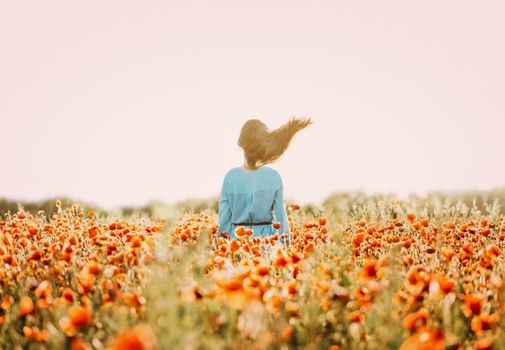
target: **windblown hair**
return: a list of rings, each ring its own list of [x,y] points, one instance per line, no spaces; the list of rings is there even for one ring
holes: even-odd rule
[[[244,150],[244,154],[250,167],[256,169],[263,165],[274,162],[283,154],[288,147],[295,134],[314,122],[309,118],[298,118],[292,117],[285,124],[278,128],[270,131],[265,124],[258,119],[251,119],[246,121],[243,126],[238,141],[238,145]]]

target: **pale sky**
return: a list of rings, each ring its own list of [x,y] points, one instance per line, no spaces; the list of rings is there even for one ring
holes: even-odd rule
[[[334,191],[355,191],[407,194],[438,190],[485,190],[505,185],[505,20],[505,1],[439,1],[180,1],[22,1],[0,0],[0,185],[0,196],[20,200],[36,200],[63,195],[111,208],[121,205],[142,205],[151,200],[173,201],[218,196],[225,171],[244,162],[237,141],[242,124],[249,118],[258,118],[274,129],[293,116],[309,116],[315,123],[297,135],[279,162],[270,165],[281,173],[286,196],[302,203],[319,203]]]

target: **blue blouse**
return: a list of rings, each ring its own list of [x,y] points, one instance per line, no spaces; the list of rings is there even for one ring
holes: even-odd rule
[[[283,199],[283,184],[279,173],[274,169],[267,166],[262,166],[254,171],[247,170],[242,167],[236,167],[229,170],[226,174],[223,181],[219,203],[218,216],[218,232],[229,232],[231,239],[236,238],[234,231],[239,226],[231,224],[238,223],[279,222],[282,226],[276,231],[271,224],[265,225],[244,225],[245,228],[251,228],[254,232],[252,237],[262,237],[276,233],[281,234],[285,232],[290,240],[290,230],[286,210]]]

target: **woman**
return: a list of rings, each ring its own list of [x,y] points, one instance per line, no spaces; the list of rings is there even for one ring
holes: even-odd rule
[[[312,123],[311,118],[290,118],[288,122],[277,129],[270,131],[264,123],[257,119],[253,119],[246,121],[241,130],[238,145],[244,150],[244,164],[240,167],[231,168],[226,174],[222,186],[218,212],[218,232],[222,233],[231,238],[236,238],[235,230],[242,225],[246,229],[253,229],[253,237],[264,237],[279,232],[282,239],[290,240],[290,229],[283,198],[283,184],[279,173],[274,169],[265,165],[274,162],[284,153],[296,133]]]

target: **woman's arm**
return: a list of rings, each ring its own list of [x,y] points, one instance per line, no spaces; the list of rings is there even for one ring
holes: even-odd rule
[[[225,232],[229,233],[230,237],[234,235],[234,232],[231,232],[231,210],[230,208],[226,190],[227,188],[227,174],[223,181],[220,197],[219,203],[218,216],[218,233]]]
[[[278,179],[279,183],[278,188],[275,194],[274,200],[273,207],[275,218],[281,225],[279,230],[280,234],[284,233],[288,234],[287,240],[290,240],[290,229],[285,206],[284,203],[283,184],[282,180],[279,175]]]

